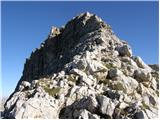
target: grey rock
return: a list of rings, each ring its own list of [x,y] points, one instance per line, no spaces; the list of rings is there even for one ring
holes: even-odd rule
[[[147,70],[141,69],[137,70],[135,70],[134,75],[135,79],[139,81],[140,82],[147,81],[151,81],[152,75],[151,77],[151,73]]]
[[[60,29],[56,27],[52,26],[52,29],[51,29],[49,37],[50,37],[50,38],[58,35],[59,33],[60,35]]]
[[[84,109],[85,110],[81,109],[79,112],[79,110],[75,110],[73,114],[73,118],[80,119],[89,119],[88,112],[88,111]]]
[[[100,105],[100,112],[105,115],[107,115],[111,117],[112,117],[113,111],[114,113],[115,105],[108,97],[104,96],[97,96],[98,101]]]
[[[159,65],[157,64],[151,64],[147,65],[149,66],[154,70],[159,71]]]
[[[152,69],[146,64],[144,62],[141,58],[142,57],[136,56],[134,57],[133,58],[133,59],[137,64],[138,67],[143,68],[150,70]]]
[[[26,88],[27,86],[28,88],[32,85],[30,83],[26,81],[22,81],[22,85]]]
[[[151,86],[154,90],[158,89],[158,85],[156,80],[153,78],[152,78],[151,82]]]
[[[15,90],[7,100],[4,106],[4,118],[31,119],[31,118],[52,119],[56,119],[61,118],[65,119],[84,118],[89,119],[112,118],[114,119],[119,118],[124,118],[128,119],[135,118],[155,118],[158,116],[159,74],[155,67],[149,68],[140,57],[132,57],[132,51],[127,42],[119,39],[114,33],[109,25],[105,23],[102,19],[95,15],[88,12],[79,15],[68,22],[65,26],[60,28],[52,27],[51,31],[48,38],[40,44],[40,47],[34,50],[29,58],[27,58],[24,67],[23,73],[19,81]]]
[[[138,112],[137,111],[134,115],[134,119],[144,119],[144,115],[142,111]]]
[[[131,57],[132,56],[132,52],[130,47],[127,45],[126,45],[116,48],[121,56],[126,56]]]
[[[106,91],[103,93],[103,94],[110,98],[111,99],[115,99],[119,100],[120,98],[120,94],[114,91],[114,92],[110,90]]]
[[[85,70],[87,66],[87,64],[85,60],[82,60],[80,59],[77,64],[77,68],[81,70]]]
[[[147,109],[144,110],[148,118],[150,119],[153,118],[151,119],[155,118],[158,118],[158,113],[155,113]]]
[[[99,119],[99,117],[95,114],[90,113],[90,112],[85,109],[80,109],[82,110],[75,110],[73,114],[73,118],[80,119]]]
[[[133,93],[133,92],[138,86],[138,82],[134,79],[130,77],[127,77],[123,75],[119,77],[117,77],[113,80],[115,81],[112,81],[110,85],[112,88],[112,89],[116,90],[120,90],[124,92],[125,93],[129,94]]]
[[[116,69],[113,69],[109,70],[108,75],[110,78],[115,78],[113,77],[121,76],[123,74],[120,70],[115,68]]]
[[[59,81],[59,85],[60,87],[64,87],[65,84],[64,81],[60,80],[62,81]]]

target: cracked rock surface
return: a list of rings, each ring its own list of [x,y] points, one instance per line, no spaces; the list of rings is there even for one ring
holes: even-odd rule
[[[53,27],[48,37],[36,50],[32,52],[30,57],[26,61],[24,67],[23,74],[17,85],[14,92],[9,97],[4,106],[3,118],[32,118],[55,119],[63,118],[66,119],[77,119],[81,118],[96,119],[118,119],[129,118],[133,119],[158,118],[159,79],[159,68],[152,65],[148,66],[139,56],[135,56],[132,52],[132,50],[128,43],[118,38],[114,33],[109,25],[105,23],[102,19],[95,15],[87,12],[79,15],[71,20],[63,27],[59,28]]]

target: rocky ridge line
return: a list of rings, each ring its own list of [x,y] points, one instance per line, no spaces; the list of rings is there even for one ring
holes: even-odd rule
[[[76,17],[69,21],[64,27],[60,28],[53,27],[46,41],[41,44],[40,48],[36,49],[26,61],[24,68],[23,74],[14,92],[10,97],[5,104],[5,110],[3,114],[5,118],[50,118],[54,119],[59,118],[89,118],[93,119],[108,118],[154,118],[158,117],[158,113],[159,77],[158,71],[153,69],[143,62],[143,60],[138,56],[133,56],[132,51],[128,43],[118,38],[114,33],[109,25],[102,21],[102,19],[93,14],[87,12]]]

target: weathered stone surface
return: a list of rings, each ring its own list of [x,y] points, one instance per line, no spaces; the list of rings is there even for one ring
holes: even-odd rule
[[[134,75],[135,79],[139,81],[140,82],[147,81],[151,81],[151,79],[152,77],[150,72],[146,70],[140,69],[139,70],[135,70]]]
[[[117,77],[122,75],[123,73],[118,69],[112,69],[108,72],[108,76],[111,78]]]
[[[144,115],[142,111],[138,112],[137,111],[134,115],[134,119],[144,119]]]
[[[76,109],[73,113],[73,118],[78,119],[100,119],[99,116],[98,116],[95,114],[90,113],[90,112],[85,109],[76,110],[78,109]]]
[[[58,118],[71,119],[79,118],[88,119],[98,119],[102,118],[105,119],[109,118],[120,119],[129,119],[133,118],[137,119],[144,118],[154,118],[158,117],[159,80],[159,73],[155,67],[146,65],[140,57],[132,57],[132,51],[127,42],[119,39],[113,32],[110,26],[101,20],[102,19],[93,14],[87,12],[79,15],[71,20],[63,27],[59,28],[53,27],[46,41],[42,42],[39,48],[32,52],[30,57],[26,61],[21,79],[19,81],[15,90],[7,100],[4,106],[3,118],[32,119],[30,118],[53,119],[60,119]]]
[[[102,93],[111,99],[115,99],[119,100],[120,98],[120,94],[115,91],[107,90],[109,91],[104,91],[106,92]]]
[[[142,57],[136,56],[132,58],[134,59],[133,60],[137,63],[138,67],[150,70],[152,69],[146,64],[145,64],[141,58]]]
[[[133,92],[138,86],[138,82],[134,79],[130,77],[128,77],[121,75],[123,76],[117,77],[114,79],[115,80],[110,83],[110,87],[111,87],[115,90],[120,90],[128,94],[134,93]]]
[[[132,56],[132,52],[130,47],[127,45],[123,45],[125,46],[117,47],[117,49],[118,51],[121,56],[127,56],[131,57]]]
[[[99,110],[100,108],[100,112],[105,115],[107,115],[111,118],[114,111],[115,105],[108,97],[104,96],[97,96],[98,101],[100,105]]]
[[[152,64],[148,65],[154,70],[159,71],[159,65],[158,64],[154,64],[150,65]]]

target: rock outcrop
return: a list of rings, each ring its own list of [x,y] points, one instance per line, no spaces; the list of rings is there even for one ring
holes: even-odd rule
[[[110,118],[134,118],[138,119],[149,118],[154,118],[158,117],[159,78],[159,74],[157,70],[153,69],[143,62],[143,60],[138,56],[133,56],[131,48],[128,43],[120,39],[115,35],[110,26],[95,15],[87,12],[76,17],[69,21],[64,27],[60,28],[53,27],[47,39],[41,44],[39,48],[32,52],[30,58],[26,59],[23,74],[17,85],[15,90],[5,104],[4,118],[43,118],[47,119],[50,118],[54,119],[61,118],[87,118],[91,119]]]

